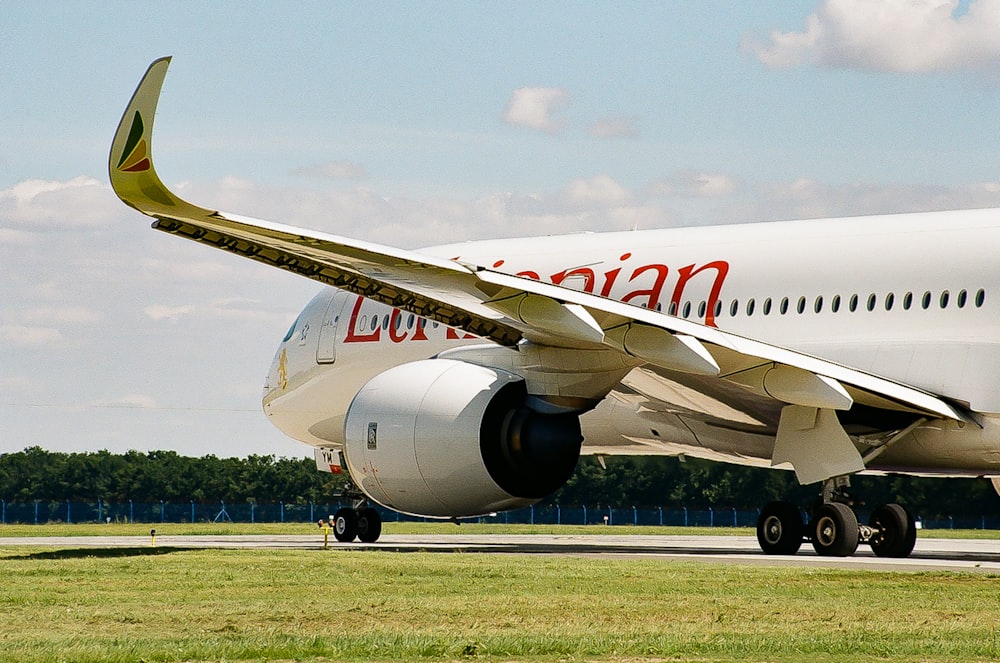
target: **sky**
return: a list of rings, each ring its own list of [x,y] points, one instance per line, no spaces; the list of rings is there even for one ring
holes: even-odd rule
[[[286,438],[268,423],[259,406],[264,375],[284,331],[320,285],[149,229],[150,220],[118,202],[107,181],[107,152],[115,128],[134,88],[152,59],[173,55],[158,110],[153,148],[159,174],[169,186],[195,204],[407,248],[471,239],[960,208],[1000,206],[1000,0],[763,0],[751,2],[358,3],[134,2],[3,3],[0,7],[0,454],[36,445],[55,451],[174,450],[183,454],[310,456],[311,448]]]

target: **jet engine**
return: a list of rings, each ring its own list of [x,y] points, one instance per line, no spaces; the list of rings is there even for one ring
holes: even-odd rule
[[[570,478],[579,457],[582,438],[578,414],[542,414],[526,407],[526,385],[519,376],[497,369],[446,359],[430,359],[395,366],[370,380],[356,395],[347,412],[345,427],[345,454],[349,472],[360,489],[374,501],[401,512],[432,517],[466,517],[527,506],[554,492]]]

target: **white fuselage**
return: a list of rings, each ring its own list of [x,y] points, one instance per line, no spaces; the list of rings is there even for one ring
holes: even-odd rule
[[[976,475],[1000,474],[1000,433],[994,413],[1000,413],[1000,271],[992,268],[1000,242],[1000,209],[724,226],[470,242],[427,249],[425,253],[591,292],[809,354],[934,393],[977,412],[981,426],[945,421],[928,421],[883,455],[873,469]],[[413,315],[330,288],[307,305],[276,354],[265,388],[264,409],[277,427],[294,438],[315,446],[337,447],[343,443],[344,416],[355,394],[370,378],[395,365],[435,355],[454,346],[483,342]],[[742,409],[727,415],[736,428],[706,425],[699,412],[717,415],[728,406],[722,394],[713,404],[685,389],[683,382],[641,366],[583,420],[586,453],[680,453],[752,464],[767,464],[773,447],[773,421]]]

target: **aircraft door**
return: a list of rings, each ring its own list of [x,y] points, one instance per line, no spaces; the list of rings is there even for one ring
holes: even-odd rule
[[[316,356],[317,363],[322,364],[334,363],[336,357],[337,327],[340,315],[348,296],[347,292],[336,289],[323,316],[319,335]]]

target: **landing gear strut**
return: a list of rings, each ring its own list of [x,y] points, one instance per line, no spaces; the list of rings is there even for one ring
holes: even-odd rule
[[[346,543],[351,542],[357,539],[365,543],[374,543],[380,537],[382,525],[381,517],[378,511],[369,505],[366,497],[348,484],[341,495],[342,499],[346,498],[351,500],[353,507],[341,507],[334,515],[334,536],[338,541]]]
[[[810,541],[817,554],[824,556],[852,556],[860,543],[869,544],[876,556],[900,558],[909,556],[915,546],[916,530],[914,518],[905,508],[897,504],[882,505],[874,510],[867,525],[860,524],[852,508],[854,502],[846,490],[849,484],[845,476],[824,481],[823,500],[812,512],[807,525],[803,521],[800,511],[795,505],[785,502],[773,502],[762,508],[757,525],[757,538],[763,553],[790,555],[798,551],[803,541]]]

